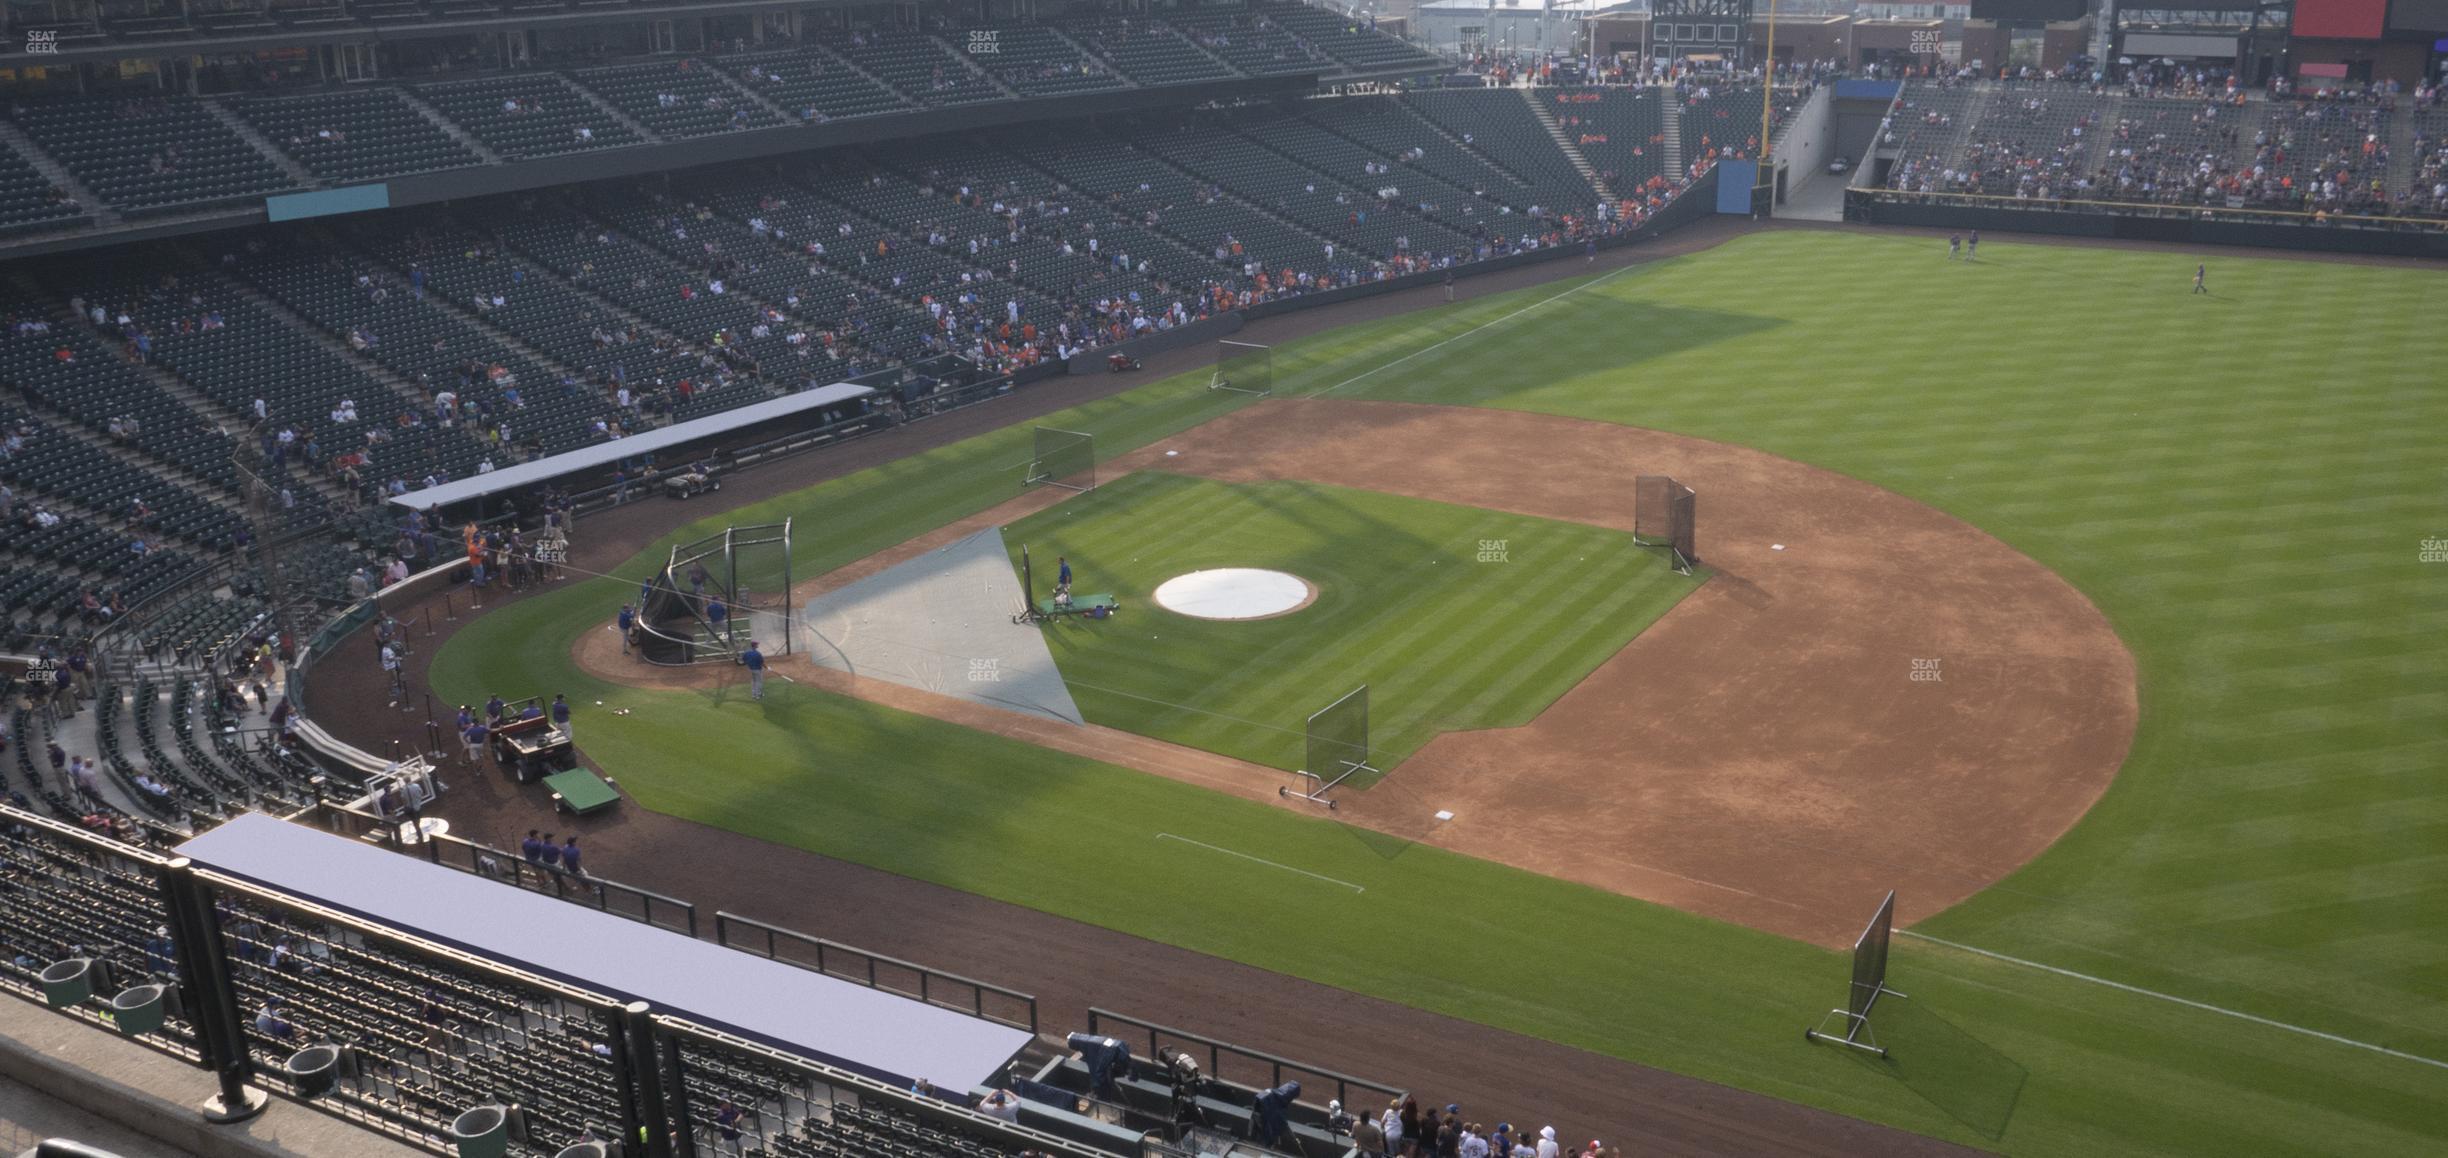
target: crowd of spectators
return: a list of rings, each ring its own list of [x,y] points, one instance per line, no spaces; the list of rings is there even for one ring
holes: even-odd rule
[[[2264,92],[2253,92],[2224,70],[2144,65],[2113,82],[2101,74],[2007,76],[1991,95],[1987,112],[1944,152],[1921,149],[1895,163],[1887,187],[1915,193],[1979,194],[2045,201],[2096,201],[2200,208],[2273,210],[2305,214],[2317,225],[2338,216],[2439,216],[2448,212],[2448,154],[2442,150],[2438,85],[2379,82],[2302,87],[2278,79]],[[1891,145],[1929,129],[1913,144],[1947,139],[1953,116],[1915,97],[1964,87],[1977,78],[1961,73],[1910,87],[1886,138]],[[2397,128],[2411,121],[2411,165],[2399,165]]]

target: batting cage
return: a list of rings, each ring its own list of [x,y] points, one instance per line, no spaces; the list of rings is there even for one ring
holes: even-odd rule
[[[1305,729],[1304,768],[1294,771],[1295,784],[1279,787],[1279,796],[1296,796],[1334,808],[1330,793],[1356,773],[1376,773],[1369,761],[1368,687],[1364,684],[1309,717]]]
[[[1218,356],[1209,385],[1210,390],[1227,390],[1261,396],[1270,395],[1272,388],[1271,347],[1252,343],[1225,340],[1218,342]]]
[[[1887,1050],[1877,1044],[1869,1020],[1880,996],[1907,997],[1884,986],[1892,932],[1895,892],[1890,890],[1854,946],[1850,984],[1845,1007],[1830,1010],[1818,1025],[1805,1031],[1806,1041],[1826,1040],[1886,1056]],[[1840,1022],[1840,1032],[1828,1028],[1831,1021]]]
[[[1643,545],[1667,547],[1677,573],[1689,574],[1698,560],[1695,540],[1696,496],[1693,490],[1669,476],[1646,475],[1635,478],[1635,540]]]
[[[1082,492],[1093,490],[1096,485],[1096,459],[1093,435],[1087,433],[1042,426],[1034,428],[1033,454],[1028,464],[1023,483],[1024,488],[1042,485],[1055,486]]]
[[[753,640],[766,655],[790,654],[795,645],[791,555],[792,521],[733,527],[723,533],[673,547],[664,566],[644,583],[639,611],[639,652],[650,662],[667,665],[730,661]]]

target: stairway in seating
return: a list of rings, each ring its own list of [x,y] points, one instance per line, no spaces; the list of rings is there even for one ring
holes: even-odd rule
[[[0,141],[12,147],[40,174],[65,191],[84,209],[92,215],[96,226],[118,224],[120,215],[74,176],[66,167],[38,145],[11,120],[0,118]]]
[[[1617,196],[1595,166],[1590,162],[1566,133],[1545,100],[1539,94],[1554,91],[1546,88],[1524,88],[1515,90],[1529,105],[1535,117],[1577,170],[1593,187],[1604,201],[1611,202],[1617,200]]]
[[[412,86],[402,85],[392,90],[404,104],[413,109],[453,140],[469,150],[488,164],[501,164],[504,159],[478,138],[416,94]]]
[[[1664,162],[1669,181],[1678,184],[1686,180],[1689,172],[1688,160],[1683,153],[1680,123],[1682,110],[1675,89],[1670,85],[1660,85],[1655,88],[1661,102]]]
[[[216,98],[210,96],[197,98],[200,104],[234,133],[271,161],[301,189],[320,188],[323,184],[306,166],[282,150],[243,118]]]

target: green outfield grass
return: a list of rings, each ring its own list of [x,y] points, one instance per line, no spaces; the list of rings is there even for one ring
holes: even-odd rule
[[[1111,592],[1124,600],[1125,614],[1110,621],[1060,620],[1047,631],[1057,662],[1086,720],[1287,770],[1305,767],[1303,720],[1361,684],[1370,686],[1369,759],[1382,773],[1441,731],[1524,725],[1697,585],[1619,531],[1294,481],[1242,486],[1147,470],[1112,481],[1005,529],[1016,562],[1023,543],[1050,569],[1057,556],[1072,560],[1079,592]],[[1203,620],[1162,610],[1150,598],[1158,584],[1190,570],[1240,566],[1284,569],[1318,587],[1317,602],[1293,615],[1244,623]],[[1364,772],[1347,783],[1357,789],[1377,778]]]
[[[1506,406],[1638,424],[1759,447],[1879,483],[1966,518],[2059,570],[2102,606],[2141,664],[2143,727],[2120,779],[2089,817],[2032,866],[1913,931],[2431,1060],[2448,1056],[2448,673],[2448,565],[2417,562],[2422,538],[2448,534],[2440,450],[2448,406],[2434,366],[2448,279],[2436,271],[2211,256],[2211,297],[2187,295],[2194,256],[1991,243],[1978,264],[1951,263],[1927,240],[1781,232],[1582,283],[1521,291],[1330,333],[1276,351],[1277,392]],[[1392,856],[1334,824],[791,686],[758,705],[726,693],[646,693],[588,682],[567,660],[566,643],[609,618],[628,585],[606,579],[493,612],[448,643],[435,664],[436,689],[456,699],[558,690],[639,710],[589,714],[587,747],[645,806],[1371,994],[2014,1154],[2405,1155],[2448,1152],[2448,1069],[1917,940],[1898,939],[1893,980],[1913,1000],[1884,1008],[1890,1064],[1803,1043],[1800,1028],[1842,992],[1842,958],[1808,946],[1420,847]],[[983,437],[690,528],[795,513],[806,576],[1015,494],[1026,429]],[[1240,404],[1200,388],[1202,371],[1052,418],[1116,454]],[[1364,888],[1361,893],[1159,836],[1198,840]],[[1865,859],[1908,861],[1912,849],[1868,846]],[[1130,853],[1128,888],[1113,877],[1114,852]]]

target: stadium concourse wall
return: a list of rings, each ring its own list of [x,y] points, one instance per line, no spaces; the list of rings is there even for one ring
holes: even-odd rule
[[[2138,207],[2132,212],[2057,207],[2002,198],[1973,199],[1869,189],[1849,189],[1843,219],[1852,223],[1957,230],[1973,229],[2116,240],[2201,245],[2236,246],[2390,256],[2448,258],[2448,231],[2438,223],[2407,222],[2395,229],[2289,219],[2302,216],[2229,210],[2196,210],[2179,207]]]

